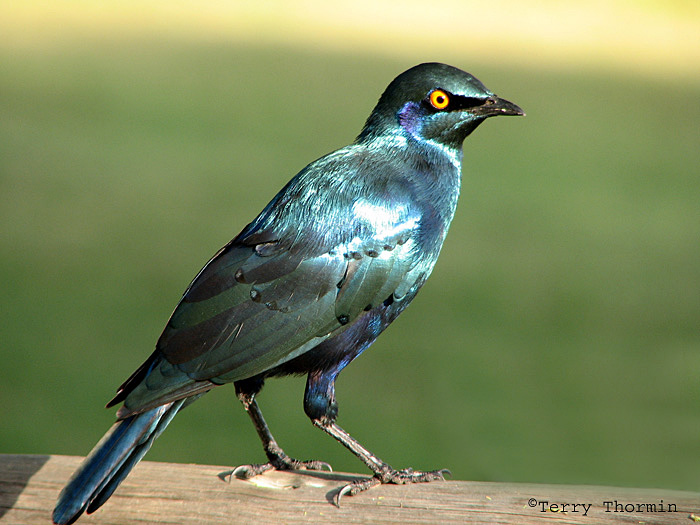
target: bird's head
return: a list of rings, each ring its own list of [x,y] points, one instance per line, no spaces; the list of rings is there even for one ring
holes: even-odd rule
[[[439,63],[425,63],[416,66],[397,76],[385,90],[367,121],[358,141],[379,139],[384,137],[408,134],[416,140],[451,150],[460,150],[464,140],[485,118],[501,115],[524,115],[523,110],[513,103],[498,97],[473,76],[457,68]]]

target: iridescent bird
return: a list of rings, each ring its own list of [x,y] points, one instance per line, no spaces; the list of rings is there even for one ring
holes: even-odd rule
[[[407,70],[389,84],[354,143],[314,161],[298,173],[247,227],[209,261],[190,284],[168,322],[151,356],[125,381],[107,407],[123,402],[115,423],[82,464],[62,491],[53,514],[54,523],[67,524],[101,507],[178,412],[212,388],[231,382],[262,440],[268,463],[240,466],[233,473],[246,479],[272,469],[322,469],[328,465],[320,461],[298,461],[286,455],[272,436],[255,399],[267,378],[292,374],[308,375],[303,408],[315,426],[325,431],[354,453],[374,473],[372,477],[344,486],[336,496],[353,495],[381,483],[411,483],[443,479],[444,469],[432,471],[395,470],[363,447],[336,423],[338,409],[334,388],[336,377],[408,306],[431,273],[453,217],[459,197],[463,140],[489,116],[525,114],[517,105],[496,96],[472,75],[446,64],[424,63]]]

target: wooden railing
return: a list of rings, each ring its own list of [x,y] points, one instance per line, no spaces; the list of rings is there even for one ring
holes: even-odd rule
[[[483,523],[516,524],[554,523],[579,524],[639,523],[650,524],[692,524],[700,519],[700,492],[605,487],[451,481],[404,486],[386,485],[354,497],[344,497],[339,508],[332,503],[335,495],[344,484],[361,476],[353,474],[318,472],[269,472],[250,481],[228,480],[226,467],[145,462],[139,464],[107,503],[94,514],[80,518],[79,524],[123,524],[142,523],[194,524],[223,523],[227,524],[292,523],[371,523],[394,524],[421,523]],[[0,524],[48,524],[58,493],[83,458],[60,456],[0,455]]]

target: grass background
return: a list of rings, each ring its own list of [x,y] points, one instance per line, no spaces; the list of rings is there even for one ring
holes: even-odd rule
[[[252,219],[282,185],[308,162],[353,140],[386,84],[398,73],[424,59],[444,60],[473,73],[493,90],[527,110],[526,119],[493,119],[465,142],[463,196],[439,263],[417,300],[376,344],[338,378],[339,422],[371,450],[397,467],[450,468],[456,479],[623,485],[698,490],[700,469],[700,84],[691,64],[685,75],[531,62],[520,64],[458,49],[397,54],[265,43],[265,39],[229,40],[142,34],[25,42],[2,40],[0,47],[0,315],[2,366],[0,370],[0,453],[85,455],[113,421],[113,411],[101,410],[118,385],[147,357],[184,288],[207,259]],[[235,465],[264,459],[258,439],[229,386],[214,391],[179,415],[146,459]],[[278,442],[294,457],[328,460],[336,470],[362,471],[361,465],[344,449],[310,425],[302,410],[304,379],[270,380],[259,400]]]

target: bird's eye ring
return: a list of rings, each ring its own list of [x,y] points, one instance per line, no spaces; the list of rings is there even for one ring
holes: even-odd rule
[[[429,100],[432,106],[436,109],[441,110],[446,108],[449,104],[450,100],[449,95],[445,91],[438,89],[431,91],[429,96]]]

